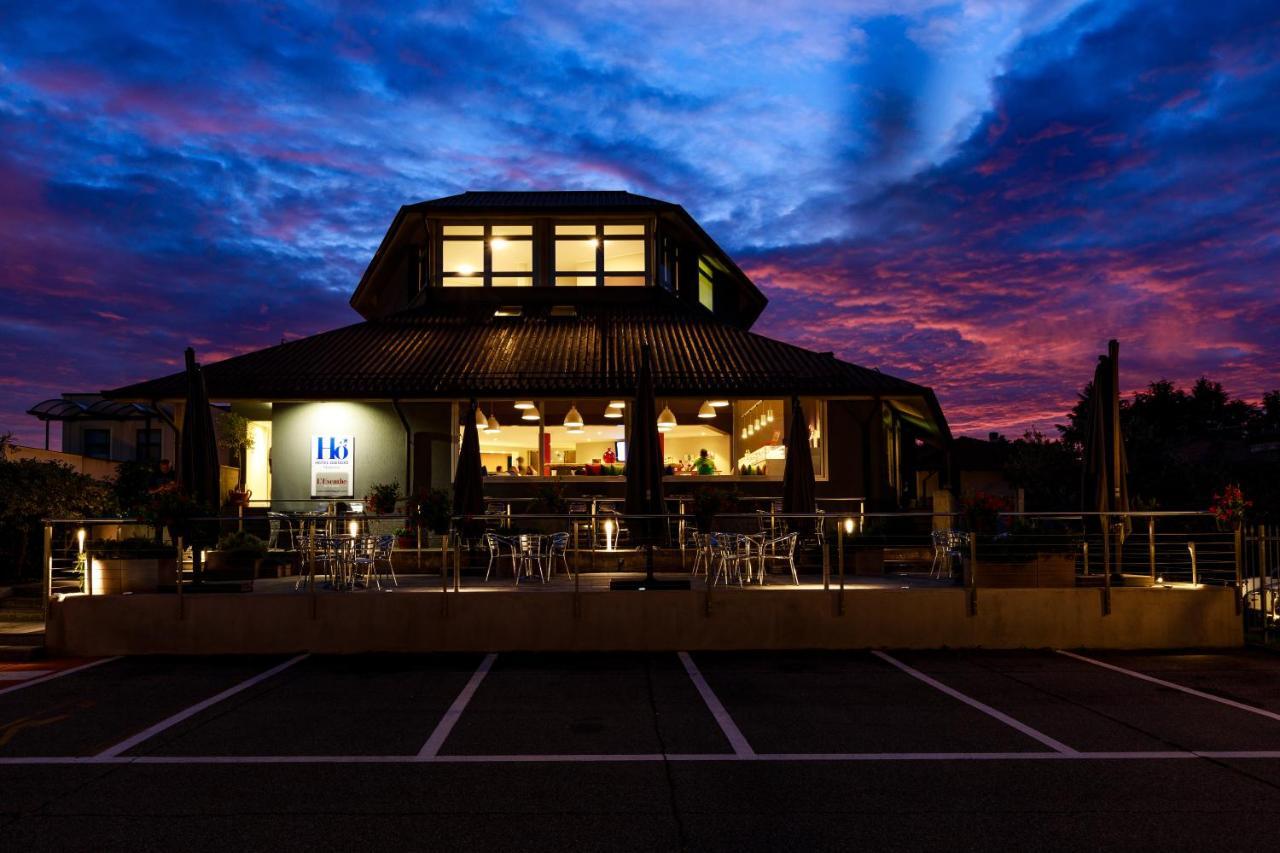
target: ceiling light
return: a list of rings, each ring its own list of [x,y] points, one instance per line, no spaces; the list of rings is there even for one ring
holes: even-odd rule
[[[514,408],[520,410],[531,409],[535,407],[535,405],[532,401],[524,400],[518,400],[514,402]]]
[[[495,435],[501,432],[499,423],[495,416],[491,414],[487,422],[487,427],[486,431],[488,434]]]
[[[599,240],[593,237],[587,241],[589,245],[593,248],[599,247]]]
[[[477,407],[475,421],[477,427],[482,430],[487,429],[488,423],[486,417],[481,408]]]
[[[580,430],[584,423],[583,419],[575,404],[572,404],[570,409],[565,418],[563,423],[565,427],[571,430]]]
[[[708,419],[716,417],[716,413],[711,402],[709,401],[705,401],[700,407],[697,416],[703,419]]]
[[[715,408],[726,407],[730,405],[730,401],[726,399],[712,399],[707,401],[709,405]]]
[[[613,400],[608,404],[608,408],[621,409],[625,409],[625,401],[621,400]]]
[[[622,418],[624,414],[622,401],[611,401],[604,411],[604,417],[612,419],[618,419]]]
[[[541,417],[540,413],[534,405],[533,407],[524,409],[520,419],[527,421],[539,421]]]
[[[678,425],[677,419],[668,406],[664,406],[663,410],[659,416],[657,422],[657,427],[660,432],[665,432],[669,431]]]
[[[469,264],[459,264],[457,268],[457,273],[462,276],[470,276],[474,274],[475,268]]]
[[[767,423],[772,424],[774,421],[774,413],[771,407],[766,414],[766,419]]]
[[[743,426],[741,433],[741,437],[743,440],[747,439],[749,434],[747,427]]]

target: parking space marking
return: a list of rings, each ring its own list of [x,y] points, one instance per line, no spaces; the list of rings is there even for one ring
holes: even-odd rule
[[[101,752],[94,757],[104,759],[117,757],[132,748],[171,727],[192,717],[210,707],[222,701],[272,677],[308,657],[310,653],[304,653],[227,689],[157,723]]]
[[[688,653],[682,651],[677,654],[687,673],[733,749],[733,754],[739,758],[752,756],[756,754],[734,721],[709,685]]]
[[[907,674],[940,691],[1004,723],[1014,729],[1038,741],[1058,753],[1069,755],[1077,755],[1078,751],[980,701],[960,692],[913,668],[885,653],[875,649],[871,653]]]
[[[29,670],[0,670],[0,682],[9,681],[16,682],[20,682],[42,677],[54,672],[54,670],[44,669],[33,669]]]
[[[1184,693],[1274,720],[1280,721],[1280,714],[1267,710],[1204,692],[1199,690],[1111,664],[1065,650],[1057,650],[1058,654],[1151,683],[1176,690]]]
[[[78,666],[50,672],[41,678],[25,681],[15,685],[0,689],[0,696],[39,684],[45,683],[54,679],[86,670],[90,668],[114,661],[119,660],[119,656],[98,659]]]
[[[486,655],[459,694],[440,720],[430,736],[417,755],[418,759],[435,758],[476,691],[488,673],[497,657],[495,652]]]
[[[984,752],[962,753],[932,752],[908,753],[758,753],[742,756],[726,753],[699,754],[659,753],[623,754],[475,755],[295,755],[205,756],[127,755],[80,757],[73,756],[0,758],[0,766],[81,765],[297,765],[320,764],[376,765],[391,764],[497,764],[695,762],[776,762],[786,763],[887,762],[1114,761],[1154,761],[1207,759],[1230,760],[1280,760],[1280,750],[1234,751],[1169,751],[1104,752]]]

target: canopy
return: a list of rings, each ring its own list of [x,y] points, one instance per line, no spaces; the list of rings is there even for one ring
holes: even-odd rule
[[[461,516],[481,516],[484,511],[483,484],[483,474],[478,431],[476,420],[477,403],[472,399],[463,421],[464,427],[453,488],[453,512]],[[462,529],[467,532],[476,528],[476,524],[464,523]]]
[[[782,505],[784,513],[814,513],[816,509],[816,483],[809,443],[809,426],[798,397],[793,396],[791,403],[791,420],[786,442],[784,475],[782,489]]]
[[[661,515],[666,512],[663,490],[663,464],[653,387],[650,344],[644,343],[641,349],[635,396],[631,411],[630,437],[627,448],[625,513],[634,516]],[[664,526],[659,520],[629,522],[636,542],[652,544]]]

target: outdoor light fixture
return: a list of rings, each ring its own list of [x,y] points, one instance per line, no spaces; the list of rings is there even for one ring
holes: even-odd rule
[[[480,407],[477,407],[476,414],[476,426],[481,430],[487,430],[488,426],[488,420]]]
[[[844,520],[844,531],[847,535],[851,535],[854,530],[854,521],[852,517],[846,517]]]
[[[85,549],[86,531],[84,527],[78,529],[76,534],[78,545],[78,550],[82,555]]]
[[[697,415],[699,418],[708,419],[716,417],[716,413],[711,402],[709,401],[705,401],[700,407]]]
[[[570,430],[581,430],[584,424],[584,420],[576,407],[576,402],[571,407],[564,420],[563,425]]]
[[[513,407],[518,410],[523,410],[535,408],[535,404],[531,401],[525,400],[518,400],[514,402]]]
[[[668,406],[664,406],[663,410],[659,416],[657,422],[657,427],[660,432],[667,432],[678,425],[677,419]]]
[[[717,408],[726,407],[730,405],[730,401],[726,399],[712,399],[708,401],[710,406]]]
[[[349,524],[349,530],[350,536],[354,538],[358,532],[358,522],[353,520]]]
[[[495,416],[491,413],[488,419],[486,432],[491,435],[495,435],[501,432],[500,425]]]
[[[613,551],[613,546],[612,537],[614,529],[614,522],[610,519],[606,519],[603,524],[606,541],[606,551]]]

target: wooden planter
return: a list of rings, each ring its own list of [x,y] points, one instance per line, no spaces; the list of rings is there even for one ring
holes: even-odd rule
[[[103,559],[90,555],[92,562],[91,592],[95,595],[112,595],[126,593],[140,593],[157,592],[161,586],[172,586],[175,581],[175,558]]]
[[[1024,588],[1075,587],[1075,554],[1054,552],[1037,554],[1035,559],[1026,561],[1004,561],[982,560],[980,551],[975,584],[981,587]]]
[[[246,580],[255,578],[261,559],[245,559],[242,555],[214,550],[205,552],[203,571],[209,580]]]

